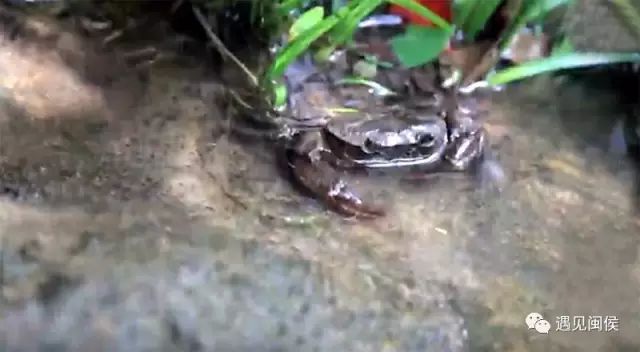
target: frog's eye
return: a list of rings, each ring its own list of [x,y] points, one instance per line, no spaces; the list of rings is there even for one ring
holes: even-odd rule
[[[369,138],[367,137],[364,142],[363,146],[363,150],[367,153],[374,153],[377,151],[378,147],[378,145]]]
[[[428,133],[421,136],[418,141],[418,144],[422,146],[430,146],[434,144],[435,138],[433,134]]]

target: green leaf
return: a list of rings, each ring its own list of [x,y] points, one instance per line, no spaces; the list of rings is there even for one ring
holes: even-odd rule
[[[395,4],[405,8],[429,20],[436,25],[447,32],[451,34],[454,30],[452,26],[445,20],[441,17],[426,7],[422,5],[414,0],[387,0],[387,2]],[[481,0],[484,1],[495,1],[493,0]]]
[[[303,13],[292,25],[289,31],[290,41],[294,39],[299,35],[310,29],[322,20],[324,16],[324,8],[320,6],[317,6]]]
[[[453,7],[453,22],[457,27],[462,28],[468,17],[470,15],[478,0],[454,0]]]
[[[396,37],[391,40],[392,49],[402,65],[408,68],[419,66],[429,62],[436,58],[444,49],[450,36],[449,32],[440,28],[434,28],[410,25],[405,33]]]
[[[339,45],[340,45],[352,37],[354,32],[361,21],[378,7],[382,4],[383,0],[368,0],[364,1],[357,1],[353,2],[354,6],[347,10],[343,11],[339,22],[331,32],[332,46],[334,48]],[[341,7],[340,10],[346,9],[349,7]]]
[[[532,1],[530,0],[530,5],[525,7],[525,21],[528,22],[538,20],[546,16],[549,12],[553,10],[559,6],[569,5],[573,0],[538,0]]]
[[[529,77],[542,73],[560,70],[600,65],[613,64],[627,62],[640,62],[640,53],[568,53],[553,56],[543,59],[526,62],[520,65],[499,71],[489,76],[487,82],[491,85],[499,85]]]
[[[278,84],[274,85],[273,89],[274,97],[274,106],[278,107],[286,105],[288,93],[286,85],[281,83],[282,84]]]
[[[485,28],[486,24],[489,19],[495,12],[502,0],[466,0],[467,4],[464,5],[464,10],[468,12],[458,25],[463,31],[465,35],[471,39],[475,37],[481,30]]]
[[[320,50],[316,57],[318,61],[324,61],[334,52],[337,47],[353,37],[353,35],[359,23],[379,6],[382,4],[383,0],[369,0],[365,1],[356,1],[349,4],[338,9],[335,15],[340,19],[331,31],[329,35],[331,42],[329,45]]]
[[[288,43],[285,47],[277,56],[267,71],[267,78],[270,80],[276,79],[282,76],[287,67],[304,52],[309,48],[312,43],[325,33],[335,26],[339,19],[336,15],[326,17],[314,26],[298,36],[296,39]]]

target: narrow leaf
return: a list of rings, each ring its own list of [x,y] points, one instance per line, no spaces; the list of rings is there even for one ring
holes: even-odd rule
[[[270,67],[267,71],[267,77],[271,80],[275,79],[281,76],[289,65],[303,53],[307,50],[312,43],[325,33],[329,31],[338,21],[338,17],[334,15],[327,17],[308,30],[301,34],[294,40],[288,43],[282,51],[278,54]]]
[[[481,30],[485,28],[486,24],[489,19],[495,12],[502,0],[476,0],[473,8],[473,12],[469,15],[465,22],[461,24],[464,34],[470,38],[474,38]]]
[[[568,5],[574,0],[537,0],[533,1],[529,0],[534,4],[526,8],[526,15],[525,13],[526,21],[528,22],[537,20],[547,15],[551,11],[557,7],[562,6]]]
[[[357,5],[348,11],[345,11],[339,22],[331,32],[331,36],[333,47],[340,45],[352,37],[354,32],[362,20],[382,4],[383,0],[367,0],[369,1],[353,2]],[[340,9],[346,8],[344,7]]]
[[[529,77],[543,73],[565,69],[569,69],[600,65],[613,64],[627,62],[640,62],[640,53],[569,53],[549,57],[544,59],[536,60],[524,63],[520,65],[499,71],[491,75],[487,78],[487,82],[491,85],[499,85]]]
[[[479,0],[455,0],[454,3],[453,14],[454,23],[457,27],[462,28],[464,23],[466,22],[469,16],[472,12],[475,6]]]
[[[331,40],[331,44],[321,50],[315,57],[320,61],[324,61],[334,52],[337,47],[353,37],[353,34],[362,20],[379,6],[382,4],[383,0],[371,0],[367,1],[355,2],[346,6],[339,8],[338,12],[335,14],[339,19],[337,23],[331,31],[329,36]]]
[[[324,15],[324,8],[320,6],[316,6],[302,14],[292,25],[289,31],[290,39],[291,40],[295,39],[297,36],[313,27],[323,19]]]

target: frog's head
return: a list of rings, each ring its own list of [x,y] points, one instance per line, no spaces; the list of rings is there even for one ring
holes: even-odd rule
[[[377,168],[436,164],[441,160],[447,145],[447,128],[445,123],[439,116],[430,115],[426,116],[404,117],[381,117],[369,119],[364,117],[334,120],[330,121],[325,132],[332,151],[338,156],[364,166]]]

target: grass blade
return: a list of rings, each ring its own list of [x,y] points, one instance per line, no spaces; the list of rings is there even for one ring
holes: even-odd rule
[[[612,64],[628,62],[640,62],[640,53],[569,53],[553,56],[543,59],[531,61],[520,65],[499,71],[491,75],[487,78],[487,82],[491,85],[499,85],[529,77],[543,73],[566,69],[570,69],[591,66]]]
[[[454,24],[459,28],[463,28],[463,25],[467,20],[469,16],[472,12],[475,6],[479,0],[454,0],[453,16]]]
[[[312,43],[335,26],[339,22],[339,17],[335,15],[327,17],[308,30],[301,34],[294,40],[288,43],[283,50],[283,51],[278,54],[270,67],[267,71],[267,76],[269,80],[272,80],[278,78],[283,75],[285,70],[292,62],[309,48]]]
[[[474,0],[473,12],[465,20],[461,25],[461,27],[466,36],[472,39],[484,28],[489,18],[493,15],[500,4],[502,0]]]
[[[371,0],[367,1],[354,2],[357,4],[352,9],[348,11],[346,16],[338,23],[332,31],[331,37],[332,43],[332,47],[335,47],[345,42],[352,37],[354,32],[361,21],[378,7],[382,4],[383,0]]]
[[[324,8],[320,6],[317,6],[305,12],[299,17],[296,20],[292,25],[289,30],[290,39],[293,40],[300,34],[305,32],[311,28],[322,20],[324,16]]]
[[[362,20],[379,6],[382,4],[383,0],[373,0],[367,1],[355,2],[346,6],[339,8],[337,14],[340,19],[331,31],[330,38],[330,44],[320,50],[315,57],[317,61],[324,61],[334,52],[337,47],[352,38],[353,38],[353,34]]]
[[[527,22],[532,21],[539,20],[557,7],[562,6],[566,6],[570,4],[572,0],[539,0],[535,1],[531,1],[538,6],[532,6],[528,7],[525,16]]]

